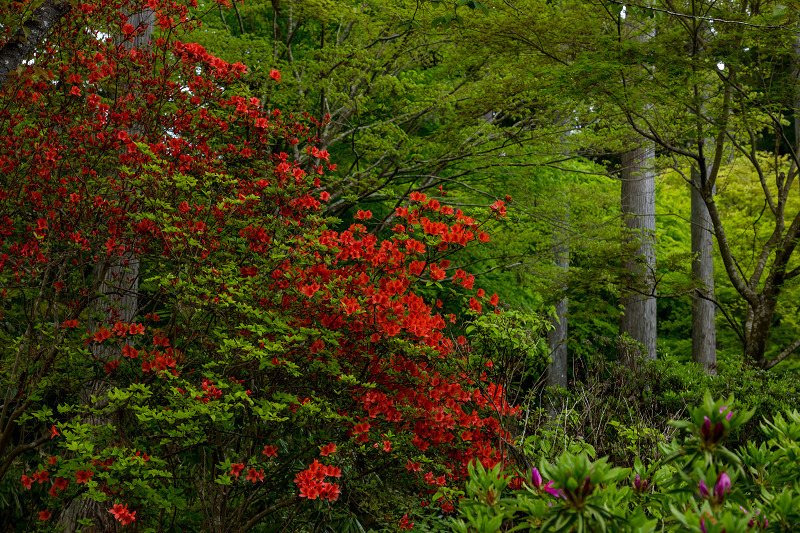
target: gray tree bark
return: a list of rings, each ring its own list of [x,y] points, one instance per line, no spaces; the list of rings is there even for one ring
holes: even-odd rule
[[[716,376],[716,341],[714,292],[713,225],[706,205],[698,189],[702,187],[700,172],[693,166],[691,177],[693,184],[691,191],[691,247],[693,255],[692,264],[692,276],[695,286],[692,304],[692,360],[700,365],[707,374]]]
[[[622,154],[621,191],[621,210],[625,228],[624,244],[633,247],[633,252],[623,259],[623,267],[626,272],[626,279],[622,282],[621,297],[622,315],[620,319],[620,334],[626,334],[644,346],[644,354],[627,353],[623,353],[623,362],[628,365],[633,365],[638,354],[647,359],[656,359],[656,336],[657,332],[655,272],[656,264],[655,245],[655,177],[654,164],[655,152],[652,143],[640,138],[638,147]]]
[[[102,326],[112,327],[115,322],[133,323],[138,310],[138,295],[140,264],[138,257],[131,251],[122,256],[105,259],[100,259],[95,269],[93,286],[95,297],[92,303],[89,328],[92,332]],[[79,526],[78,521],[87,518],[92,520],[92,526],[80,528],[83,533],[103,533],[121,531],[121,525],[109,512],[109,504],[87,499],[76,499],[69,504],[60,515],[58,523],[65,533],[75,533]],[[128,23],[135,28],[145,28],[130,40],[123,40],[118,36],[118,44],[129,49],[148,47],[151,41],[155,22],[155,13],[150,9],[128,15]],[[108,383],[103,380],[97,379],[87,384],[81,394],[84,405],[92,405],[92,396],[96,399],[104,397],[109,389]],[[120,347],[106,344],[93,344],[91,349],[94,359],[107,362],[121,358]],[[86,420],[87,423],[97,426],[109,425],[112,420],[112,413],[103,412]]]
[[[547,386],[567,388],[567,367],[568,357],[567,346],[568,320],[567,316],[568,308],[568,299],[565,293],[555,306],[556,315],[551,318],[552,329],[548,330],[548,345],[552,359],[547,370]],[[561,231],[556,231],[554,235],[555,244],[553,248],[555,264],[566,273],[569,268],[569,243],[566,228],[569,222],[567,213],[562,219],[563,226]],[[562,284],[560,290],[565,291],[566,286]]]
[[[8,83],[11,73],[17,69],[26,59],[30,58],[42,41],[61,18],[71,10],[71,4],[65,0],[47,0],[33,12],[32,16],[0,50],[0,91]]]

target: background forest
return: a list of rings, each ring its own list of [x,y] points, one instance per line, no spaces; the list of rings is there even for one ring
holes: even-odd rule
[[[685,362],[692,358],[692,327],[718,332],[717,359],[734,362],[755,339],[748,326],[750,301],[772,272],[777,247],[794,239],[790,227],[797,212],[792,194],[795,74],[793,42],[785,6],[710,6],[671,16],[668,8],[633,6],[629,18],[623,3],[553,7],[539,4],[492,5],[468,2],[456,6],[427,1],[421,5],[361,7],[335,4],[249,4],[204,17],[204,26],[192,37],[219,56],[249,64],[248,87],[268,107],[301,110],[331,119],[320,132],[320,144],[338,164],[337,176],[323,187],[333,198],[325,211],[349,224],[358,210],[372,210],[372,233],[386,231],[410,191],[421,191],[469,210],[510,196],[509,217],[495,228],[492,249],[459,257],[505,304],[525,311],[550,315],[563,295],[572,296],[569,314],[575,335],[567,335],[568,352],[582,355],[585,340],[619,335],[620,297],[626,290],[656,296],[657,335],[630,335],[650,351]],[[788,257],[785,280],[771,303],[766,338],[750,358],[760,367],[773,367],[792,353],[797,336],[791,306],[795,264]],[[722,258],[719,247],[702,249],[718,267],[701,275],[692,271],[692,254],[701,263],[691,228],[714,230],[710,214],[692,215],[692,179],[714,192],[706,194],[728,238]],[[717,319],[691,324],[692,301],[698,290],[710,299]],[[640,237],[621,230],[639,224],[655,233],[646,253],[638,247]],[[637,286],[646,276],[625,258],[647,257],[648,284]],[[267,83],[273,67],[283,72],[281,88]],[[640,208],[634,195],[647,195],[649,206]],[[657,194],[636,184],[649,179]],[[645,150],[642,160],[629,160],[635,150]],[[740,18],[727,22],[722,14],[738,13]],[[791,357],[779,368],[792,369]]]
[[[0,1],[0,369],[0,529],[7,531],[466,531],[757,531],[796,531],[800,522],[800,414],[785,411],[800,405],[800,259],[800,41],[797,6],[776,2],[456,1],[381,2],[338,0]]]

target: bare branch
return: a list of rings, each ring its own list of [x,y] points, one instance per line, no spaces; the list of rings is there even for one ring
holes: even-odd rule
[[[764,363],[764,368],[768,370],[772,368],[778,364],[782,361],[797,349],[800,345],[800,338],[786,348],[775,358]]]

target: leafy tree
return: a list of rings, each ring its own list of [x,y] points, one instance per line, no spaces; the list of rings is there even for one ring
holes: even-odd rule
[[[288,116],[244,94],[245,65],[222,60],[186,38],[198,23],[188,5],[150,0],[142,5],[125,2],[85,3],[70,11],[0,93],[0,282],[4,288],[0,432],[0,479],[14,496],[2,516],[10,523],[47,528],[88,528],[87,519],[65,517],[72,501],[93,501],[122,526],[134,523],[153,530],[266,531],[276,525],[296,531],[397,525],[403,508],[414,514],[450,512],[454,504],[449,490],[475,458],[489,466],[506,459],[504,419],[517,411],[466,344],[450,337],[455,316],[438,309],[436,298],[423,298],[414,287],[421,278],[442,284],[450,252],[488,239],[479,220],[417,192],[395,212],[395,223],[387,238],[377,238],[363,225],[372,215],[361,209],[352,225],[337,231],[322,209],[331,199],[321,180],[336,168],[316,136],[327,124],[308,115]],[[126,317],[115,293],[102,288],[105,276],[93,275],[99,264],[124,264],[133,256],[139,261],[139,283],[124,290],[138,302],[134,316]],[[475,320],[496,308],[499,298],[475,287],[475,276],[458,269],[449,284]],[[126,14],[148,9],[157,14],[151,47],[125,47],[146,29],[130,23]],[[502,218],[505,207],[501,201],[484,218]],[[270,82],[280,91],[280,72],[274,71]],[[102,383],[86,401],[87,384]],[[296,149],[307,156],[298,162],[288,154]]]
[[[450,29],[425,30],[436,14],[411,5],[341,1],[322,3],[307,0],[294,0],[284,3],[256,2],[224,14],[222,19],[209,15],[198,38],[199,42],[225,59],[246,57],[251,70],[246,83],[267,108],[299,106],[320,120],[319,147],[330,152],[338,164],[337,177],[323,185],[332,198],[324,212],[349,220],[357,210],[369,208],[380,222],[373,231],[385,231],[392,226],[396,208],[408,202],[408,193],[415,191],[431,194],[443,185],[450,190],[462,182],[488,193],[489,205],[502,196],[472,178],[476,170],[492,168],[495,155],[520,151],[508,136],[479,120],[499,98],[485,98],[494,83],[484,55],[465,56]],[[269,76],[271,68],[282,71],[282,91],[273,91]],[[502,110],[491,122],[509,119],[509,114]],[[307,155],[295,149],[293,156],[303,162]],[[416,17],[414,25],[404,23]]]
[[[786,10],[777,4],[759,4],[756,10],[742,4],[697,3],[642,6],[617,3],[598,5],[582,2],[565,3],[558,8],[535,3],[521,11],[518,6],[494,6],[511,15],[493,22],[487,17],[488,33],[517,54],[525,53],[528,64],[540,62],[552,71],[540,75],[539,88],[562,95],[567,101],[589,104],[572,104],[586,144],[610,151],[623,152],[630,132],[654,142],[665,164],[680,170],[694,166],[699,174],[694,185],[709,212],[724,269],[734,288],[746,303],[738,332],[747,363],[769,369],[791,354],[800,344],[796,339],[785,344],[775,357],[767,358],[766,353],[776,309],[788,283],[799,274],[793,256],[799,222],[789,206],[797,165],[793,159],[764,167],[759,161],[759,150],[769,149],[778,162],[781,155],[794,156],[796,143],[783,123],[795,115],[796,82],[794,60],[794,33],[785,31]],[[758,259],[748,267],[746,258],[736,254],[730,238],[731,225],[714,198],[721,166],[733,150],[748,159],[754,182],[759,184],[773,231],[759,243]],[[659,30],[645,42],[617,39],[625,25],[650,24],[653,19]],[[683,170],[687,184],[694,182],[687,170]]]

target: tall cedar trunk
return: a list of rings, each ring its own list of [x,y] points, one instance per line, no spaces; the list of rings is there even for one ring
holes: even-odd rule
[[[550,318],[553,327],[548,333],[548,345],[551,356],[551,362],[548,366],[547,373],[547,385],[567,388],[567,344],[568,322],[567,316],[568,306],[568,299],[565,294],[555,305],[556,316]],[[553,249],[556,266],[563,270],[565,275],[569,267],[569,243],[566,228],[568,221],[568,214],[562,217],[563,229],[554,233],[555,244]],[[560,288],[563,293],[567,288],[562,284]]]
[[[99,261],[95,268],[93,286],[95,297],[92,303],[89,324],[90,331],[94,331],[102,326],[111,327],[115,322],[133,323],[138,310],[139,260],[134,253],[128,252],[122,256]],[[92,527],[80,529],[85,533],[98,533],[120,531],[120,525],[109,511],[110,504],[86,499],[72,501],[60,515],[59,524],[65,533],[74,533],[79,526],[78,520],[87,518],[92,520]],[[132,39],[119,43],[129,49],[147,47],[151,41],[156,16],[153,11],[146,9],[128,16],[128,23],[135,28],[146,27]],[[93,395],[96,400],[105,396],[108,390],[108,385],[105,381],[97,379],[87,384],[80,394],[84,404],[91,405]],[[97,343],[92,345],[92,354],[95,359],[103,361],[111,361],[121,358],[121,348],[108,343],[102,344]],[[105,412],[89,418],[85,422],[98,426],[111,424],[111,414]]]
[[[713,302],[714,292],[713,231],[713,227],[707,207],[697,187],[702,187],[700,173],[693,166],[692,171],[692,180],[694,185],[691,189],[691,247],[693,255],[692,264],[692,277],[696,286],[692,304],[692,360],[701,366],[708,375],[716,375],[716,351],[715,306]]]
[[[624,312],[620,319],[620,333],[629,335],[632,339],[642,344],[646,352],[640,355],[647,359],[656,359],[656,322],[655,275],[656,260],[654,243],[655,233],[655,194],[654,149],[649,141],[640,138],[638,148],[622,154],[621,191],[621,210],[625,227],[624,243],[633,247],[633,253],[624,258],[623,263],[627,278],[622,284],[621,293],[621,304]],[[633,358],[639,354],[623,353],[623,362],[628,365],[633,365]]]

